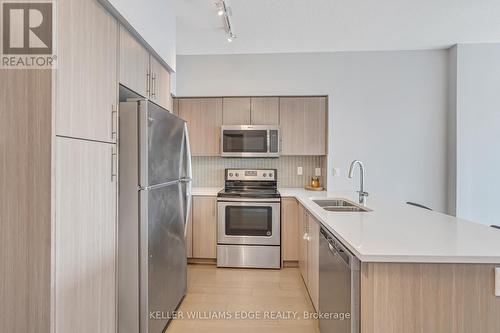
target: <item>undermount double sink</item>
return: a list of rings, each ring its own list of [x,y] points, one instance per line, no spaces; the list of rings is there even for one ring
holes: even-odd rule
[[[345,199],[335,198],[333,199],[322,199],[312,200],[318,205],[325,210],[333,212],[367,212],[372,211],[365,207]]]

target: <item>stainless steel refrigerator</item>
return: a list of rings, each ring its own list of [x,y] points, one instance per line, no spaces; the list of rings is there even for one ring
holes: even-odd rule
[[[159,333],[163,331],[186,293],[187,281],[187,265],[185,241],[186,229],[191,202],[191,160],[186,122],[155,104],[145,100],[137,100],[120,103],[119,124],[119,178],[118,275],[118,321],[119,333]]]

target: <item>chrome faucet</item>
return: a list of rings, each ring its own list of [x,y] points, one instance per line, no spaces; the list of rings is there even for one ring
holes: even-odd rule
[[[359,203],[363,205],[366,205],[366,198],[369,194],[368,193],[364,191],[364,167],[362,162],[358,160],[354,160],[351,164],[349,169],[349,173],[348,177],[353,179],[355,165],[358,164],[360,169],[360,190],[358,191],[359,195]]]

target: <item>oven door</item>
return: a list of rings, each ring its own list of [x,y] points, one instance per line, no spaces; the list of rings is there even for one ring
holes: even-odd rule
[[[218,201],[218,244],[237,244],[260,245],[280,245],[280,202],[244,201]]]

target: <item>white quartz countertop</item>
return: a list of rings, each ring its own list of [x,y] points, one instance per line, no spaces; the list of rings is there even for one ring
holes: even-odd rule
[[[344,198],[356,202],[358,198],[356,192],[313,192],[298,188],[283,188],[279,190],[283,197],[294,197],[327,229],[356,255],[363,262],[404,262],[437,263],[500,263],[500,230],[447,215],[396,202],[385,201],[371,194],[368,198],[366,207],[373,210],[369,212],[329,212],[324,210],[312,201],[316,198]]]
[[[216,196],[218,192],[222,190],[222,187],[193,187],[192,190],[192,195],[197,196]]]
[[[299,188],[279,188],[282,197],[294,197],[329,231],[356,255],[361,261],[370,262],[457,263],[500,263],[500,230],[439,213],[411,206],[401,203],[386,201],[371,193],[367,200],[367,207],[373,211],[367,212],[329,212],[324,210],[312,201],[316,199],[335,198],[342,198],[357,202],[357,192],[321,192],[309,191]],[[194,188],[193,195],[204,196],[216,196],[222,187]]]

